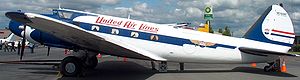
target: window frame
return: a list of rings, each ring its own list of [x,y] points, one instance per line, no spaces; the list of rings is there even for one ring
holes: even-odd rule
[[[116,35],[120,34],[119,33],[119,30],[114,28],[111,30],[111,34]]]
[[[139,33],[137,32],[133,32],[135,31],[131,32],[131,35],[129,36],[136,38],[140,37],[139,36]]]
[[[159,39],[158,35],[151,35],[150,38],[150,40],[154,41],[158,41]],[[155,38],[154,39],[154,37],[155,37]]]

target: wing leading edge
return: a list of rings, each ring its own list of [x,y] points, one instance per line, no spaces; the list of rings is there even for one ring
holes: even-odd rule
[[[139,48],[134,46],[120,41],[116,39],[113,39],[108,36],[96,34],[92,32],[83,29],[75,25],[42,15],[31,13],[23,13],[25,14],[20,14],[17,16],[22,16],[20,18],[24,18],[19,22],[22,22],[32,27],[42,31],[50,34],[58,38],[76,45],[80,47],[95,51],[103,52],[107,52],[105,54],[120,56],[125,56],[131,58],[143,59],[150,60],[165,61],[167,60],[150,52]],[[14,17],[13,20],[19,21],[19,18]],[[17,14],[12,14],[15,16]],[[26,16],[26,18],[23,17]]]
[[[238,49],[242,52],[250,54],[264,56],[273,55],[284,56],[288,56],[299,57],[300,55],[294,54],[285,53],[279,52],[270,51],[266,50],[258,49],[243,47],[239,47]]]

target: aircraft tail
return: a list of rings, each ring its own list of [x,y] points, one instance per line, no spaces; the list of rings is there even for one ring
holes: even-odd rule
[[[293,44],[295,36],[293,25],[291,20],[288,14],[284,9],[282,6],[282,4],[278,5],[273,5],[268,8],[267,9],[260,17],[255,23],[247,32],[244,36],[244,38],[253,40],[263,42],[274,44],[291,47]]]
[[[15,36],[12,32],[6,39],[6,40],[10,41],[10,42],[15,40]]]

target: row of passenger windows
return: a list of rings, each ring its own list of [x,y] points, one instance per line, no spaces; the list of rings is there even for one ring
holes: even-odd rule
[[[131,32],[130,36],[136,38],[140,37],[139,36],[139,33],[137,32]],[[156,35],[151,35],[150,38],[150,40],[156,41],[160,38]],[[119,30],[117,29],[112,29],[111,34],[118,35],[119,34]]]

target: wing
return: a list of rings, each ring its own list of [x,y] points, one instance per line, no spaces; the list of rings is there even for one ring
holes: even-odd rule
[[[300,55],[294,54],[285,53],[279,52],[270,51],[266,50],[258,49],[243,47],[239,47],[238,49],[242,52],[250,54],[259,55],[264,56],[271,55],[286,56],[292,56],[297,57]]]
[[[37,29],[50,34],[58,38],[76,45],[83,48],[95,51],[96,52],[106,52],[105,54],[121,56],[125,56],[131,58],[144,59],[149,60],[153,60],[164,61],[167,60],[150,52],[139,48],[134,46],[109,37],[105,35],[100,35],[95,32],[88,31],[83,29],[78,26],[49,17],[37,14],[30,13],[12,13],[10,14],[14,16],[9,16],[8,12],[6,15],[11,19],[25,23],[30,26]],[[20,18],[12,17],[17,15],[18,14],[18,16],[22,16]]]

